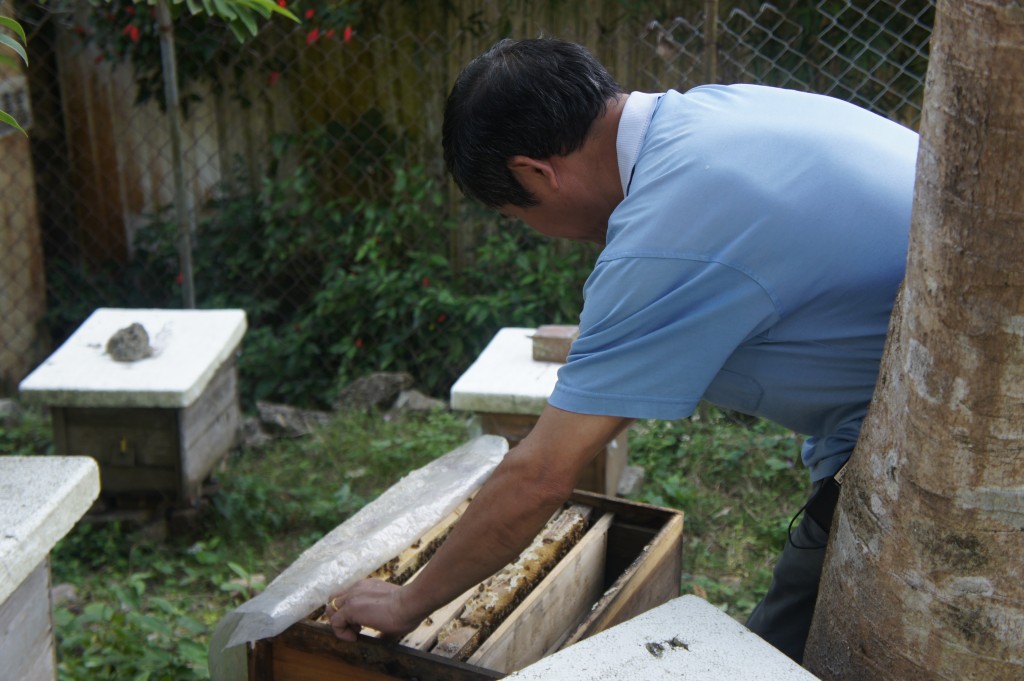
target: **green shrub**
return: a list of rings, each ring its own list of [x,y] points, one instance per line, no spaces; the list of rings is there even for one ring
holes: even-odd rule
[[[582,287],[595,255],[591,247],[554,242],[531,232],[524,225],[464,206],[458,221],[447,216],[441,183],[419,167],[391,166],[392,196],[384,203],[331,197],[321,181],[321,162],[311,155],[292,172],[265,176],[255,191],[235,191],[209,204],[194,239],[193,266],[197,305],[202,308],[245,308],[249,323],[240,358],[241,395],[248,406],[262,399],[311,406],[329,406],[339,387],[374,370],[409,371],[416,379],[419,390],[445,396],[451,385],[500,327],[575,322],[578,314]],[[157,277],[156,286],[125,286],[137,305],[177,306],[175,225],[158,219],[138,234],[136,264],[122,271],[126,279],[143,270]],[[486,233],[475,246],[472,265],[454,269],[448,260],[459,221],[485,224]],[[118,291],[116,284],[101,276],[100,291]],[[74,295],[74,313],[89,307]],[[250,187],[242,177],[232,187]]]
[[[8,455],[27,456],[47,454],[52,454],[54,449],[49,418],[42,410],[21,406],[9,415],[0,415],[0,455]]]

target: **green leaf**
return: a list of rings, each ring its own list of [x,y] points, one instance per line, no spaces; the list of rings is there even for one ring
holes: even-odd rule
[[[27,133],[18,123],[14,118],[5,112],[0,111],[0,123],[5,123],[15,128],[21,132],[27,137]]]
[[[24,63],[28,66],[28,58],[25,50],[21,43],[20,43],[10,36],[5,34],[0,33],[0,45],[8,47],[19,55]]]
[[[173,637],[173,632],[170,626],[166,621],[148,614],[136,614],[132,619],[133,623],[145,631],[163,635],[167,637]]]
[[[239,24],[238,22],[229,22],[229,27],[236,38],[240,43],[244,43],[249,36],[247,34]]]
[[[241,23],[244,24],[249,33],[254,36],[258,33],[258,27],[255,19],[250,11],[244,8],[239,9],[238,17]]]
[[[177,612],[177,610],[171,602],[165,598],[159,597],[151,596],[149,600],[151,605],[153,605],[163,612],[169,614],[173,614]]]
[[[0,16],[0,26],[10,29],[19,36],[22,44],[27,44],[27,37],[21,25],[15,20],[11,18],[3,16]]]
[[[202,11],[212,16],[218,16],[226,21],[234,34],[243,41],[251,35],[255,36],[259,31],[253,11],[266,18],[275,13],[291,19],[298,25],[299,17],[286,7],[281,6],[272,0],[202,0],[202,10],[200,6],[200,0],[174,0],[175,6],[184,3],[192,14],[197,14]]]
[[[231,571],[244,580],[249,579],[250,575],[245,569],[236,563],[228,560],[227,565]]]
[[[205,667],[208,659],[208,651],[206,647],[189,640],[181,640],[178,645],[178,650],[184,658],[197,667]]]
[[[236,20],[238,16],[238,14],[227,0],[213,0],[213,2],[217,15],[226,20],[232,22]]]
[[[292,19],[297,25],[299,22],[299,17],[293,14],[291,10],[280,5],[272,0],[235,0],[237,3],[254,9],[264,16],[268,16],[272,13],[277,13]]]
[[[244,7],[256,12],[265,18],[269,18],[276,9],[283,9],[275,3],[269,2],[260,2],[252,0],[237,0],[239,6]],[[283,13],[288,13],[286,9]]]

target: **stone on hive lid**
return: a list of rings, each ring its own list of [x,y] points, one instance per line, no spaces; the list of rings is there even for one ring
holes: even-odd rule
[[[579,327],[564,325],[541,325],[532,336],[532,356],[534,360],[562,363],[566,362],[572,343],[579,336]]]
[[[116,361],[125,362],[133,362],[152,356],[154,351],[149,341],[149,337],[144,326],[134,321],[131,325],[115,332],[107,342],[106,347],[107,354]]]

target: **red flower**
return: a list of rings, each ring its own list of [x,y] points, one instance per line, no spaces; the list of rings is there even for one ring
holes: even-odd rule
[[[271,71],[268,76],[268,85],[273,86],[277,83],[280,78],[281,74],[279,71]]]
[[[307,45],[311,45],[318,40],[320,36],[320,32],[319,28],[314,28],[307,34],[306,41]]]
[[[355,348],[359,348],[363,347],[363,340],[360,338],[356,338],[354,342]]]
[[[286,0],[277,0],[278,7],[279,6],[283,8],[287,7],[287,3]]]
[[[423,287],[429,287],[430,285],[430,281],[428,277],[423,277],[422,282],[421,282]]]
[[[353,36],[353,30],[350,25],[345,27],[343,34],[343,40],[347,43],[351,41]]]
[[[333,38],[335,34],[335,29],[331,28],[326,32],[325,37],[329,39],[329,38]]]
[[[128,24],[123,29],[122,33],[128,37],[130,41],[134,43],[138,42],[140,35],[140,31],[137,25],[132,24]]]
[[[304,16],[307,20],[312,19],[315,13],[315,9],[311,8],[306,11]]]

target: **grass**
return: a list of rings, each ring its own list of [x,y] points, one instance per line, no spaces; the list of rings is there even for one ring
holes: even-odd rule
[[[116,523],[80,523],[51,553],[53,583],[74,586],[76,598],[56,605],[54,613],[61,681],[120,679],[164,681],[207,678],[207,644],[214,627],[224,614],[257,593],[307,547],[409,471],[467,440],[465,414],[437,412],[384,417],[379,414],[343,414],[312,436],[234,452],[218,478],[219,488],[194,524],[176,529],[166,538],[155,538],[143,529]],[[630,463],[645,468],[645,484],[633,499],[683,509],[686,514],[681,592],[700,594],[742,621],[767,586],[773,561],[783,542],[790,517],[803,501],[807,475],[798,462],[799,442],[792,434],[764,422],[744,420],[709,407],[687,421],[637,423],[630,432]],[[52,454],[48,422],[40,415],[28,411],[18,418],[0,422],[0,454]]]
[[[764,421],[747,421],[714,409],[703,409],[688,420],[676,422],[640,422],[631,429],[630,463],[645,468],[645,485],[634,498],[647,503],[681,509],[685,512],[682,593],[696,593],[743,621],[768,587],[775,560],[784,545],[790,518],[802,504],[808,490],[807,473],[799,461],[799,439],[792,433]]]

